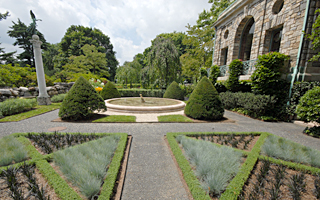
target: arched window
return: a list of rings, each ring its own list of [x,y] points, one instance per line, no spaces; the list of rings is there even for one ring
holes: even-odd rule
[[[243,61],[250,60],[251,51],[253,36],[255,27],[255,23],[253,18],[250,18],[247,23],[244,29],[243,30],[241,37],[240,50],[239,55],[239,59],[242,59]]]

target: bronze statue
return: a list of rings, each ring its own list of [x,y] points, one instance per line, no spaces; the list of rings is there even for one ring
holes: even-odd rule
[[[31,18],[33,22],[31,23],[27,29],[27,32],[31,34],[31,35],[35,35],[36,33],[36,28],[37,24],[36,26],[36,21],[43,21],[40,19],[36,19],[36,18],[33,12],[32,11],[31,9],[30,12]]]

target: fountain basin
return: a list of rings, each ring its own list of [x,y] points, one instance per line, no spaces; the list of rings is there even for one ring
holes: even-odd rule
[[[154,113],[173,112],[183,110],[186,104],[184,102],[177,100],[173,99],[161,98],[147,97],[143,97],[146,102],[145,103],[141,103],[141,98],[139,97],[129,97],[125,98],[117,98],[105,100],[106,105],[108,110],[117,112],[138,113]]]

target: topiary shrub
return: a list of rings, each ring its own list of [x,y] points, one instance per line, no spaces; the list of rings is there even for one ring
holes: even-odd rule
[[[320,87],[317,86],[307,92],[302,96],[296,109],[297,117],[305,122],[315,122],[320,123]],[[318,134],[320,127],[320,126],[315,127],[317,128],[310,129],[314,132]],[[305,131],[306,133],[311,134],[310,130],[306,132],[306,129]]]
[[[184,100],[184,92],[180,87],[175,81],[173,81],[166,90],[166,91],[163,96],[163,98],[169,98],[173,99]]]
[[[87,80],[81,76],[78,79],[67,94],[63,101],[59,111],[59,116],[64,120],[77,120],[89,118],[95,110],[106,110],[105,102],[99,94],[95,90]]]
[[[203,77],[199,83],[197,85],[195,89],[192,93],[189,99],[185,108],[185,114],[190,117],[195,119],[212,120],[216,120],[221,119],[223,118],[224,110],[221,100],[218,93],[212,83],[205,77]]]
[[[232,61],[229,66],[229,76],[227,82],[226,80],[226,85],[227,89],[233,92],[237,92],[239,89],[239,85],[240,85],[239,81],[239,77],[242,73],[243,69],[243,62],[241,60],[237,59],[236,59]]]
[[[107,99],[116,98],[120,98],[121,96],[119,92],[115,86],[110,80],[103,88],[100,94],[102,97],[102,98],[106,100]]]

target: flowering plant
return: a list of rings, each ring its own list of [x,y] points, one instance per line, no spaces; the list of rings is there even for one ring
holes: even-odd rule
[[[104,84],[101,80],[92,78],[90,79],[89,80],[90,83],[94,88],[99,87],[103,87],[104,85]]]

